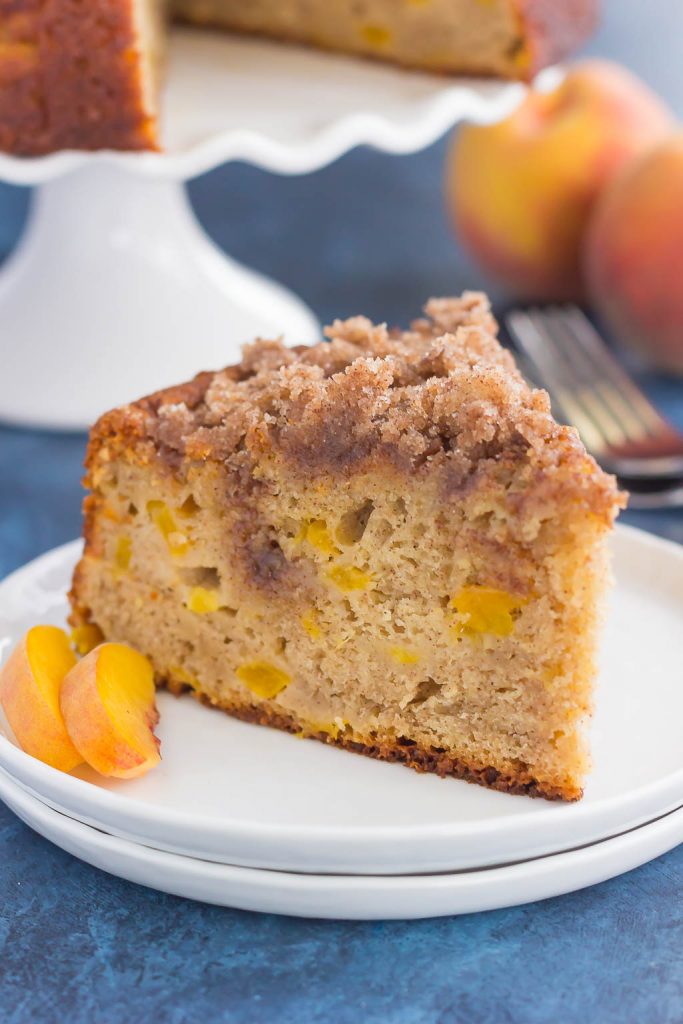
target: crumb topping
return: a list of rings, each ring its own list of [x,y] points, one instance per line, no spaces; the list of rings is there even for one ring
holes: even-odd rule
[[[554,422],[547,393],[527,386],[510,355],[495,338],[497,327],[485,295],[468,291],[459,298],[432,299],[408,331],[390,330],[361,316],[335,322],[324,331],[328,340],[309,347],[286,348],[280,340],[259,340],[245,347],[241,363],[217,372],[200,374],[192,382],[162,391],[104,416],[94,429],[92,445],[99,447],[108,439],[146,440],[169,462],[184,460],[253,463],[269,455],[277,455],[298,471],[309,474],[349,474],[380,460],[410,472],[435,463],[445,464],[458,488],[481,460],[527,459],[536,473],[570,481],[590,505],[612,515],[617,503],[615,482],[588,457],[575,431]]]

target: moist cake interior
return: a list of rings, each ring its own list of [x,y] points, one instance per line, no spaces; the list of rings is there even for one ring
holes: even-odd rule
[[[172,0],[172,12],[175,17],[191,23],[221,26],[229,30],[266,35],[308,44],[325,49],[358,54],[378,59],[394,59],[405,65],[475,74],[499,74],[514,77],[525,74],[529,56],[516,12],[508,0],[488,0],[484,3],[467,0],[432,0],[415,3],[392,0],[369,0],[354,4],[341,0],[312,3],[308,0],[261,0],[257,3],[245,3],[241,0]]]
[[[468,294],[461,299],[433,301],[408,333],[393,333],[360,317],[332,325],[329,342],[293,351],[266,340],[247,349],[242,363],[108,414],[94,429],[90,446],[85,555],[76,572],[72,597],[76,627],[133,644],[151,657],[160,683],[191,692],[230,713],[381,757],[519,793],[577,799],[589,762],[586,723],[592,704],[596,640],[607,573],[605,539],[620,502],[613,483],[585,452],[574,431],[553,422],[545,393],[530,390],[494,337],[495,324],[482,297]]]

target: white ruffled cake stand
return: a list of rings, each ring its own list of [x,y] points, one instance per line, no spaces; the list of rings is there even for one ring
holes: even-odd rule
[[[312,312],[288,290],[231,260],[204,234],[187,200],[184,182],[236,158],[278,174],[299,174],[319,169],[360,143],[393,153],[415,152],[431,143],[462,117],[481,123],[502,119],[523,98],[523,85],[452,80],[270,43],[181,28],[172,34],[164,100],[163,153],[59,153],[31,160],[0,154],[0,181],[37,186],[27,227],[19,245],[0,270],[0,419],[19,424],[64,429],[84,428],[109,407],[237,359],[241,343],[257,336],[284,336],[288,344],[311,342],[320,329]]]

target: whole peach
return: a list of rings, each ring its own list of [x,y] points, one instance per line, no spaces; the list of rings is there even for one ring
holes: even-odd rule
[[[644,354],[657,366],[683,374],[683,133],[679,132],[644,155],[624,170],[605,192],[596,206],[587,231],[584,250],[586,278],[590,292],[599,311],[612,327],[618,339]]]
[[[583,293],[579,253],[584,228],[597,195],[626,162],[662,138],[672,128],[672,115],[658,97],[642,82],[621,66],[610,62],[593,60],[577,64],[554,90],[547,92],[532,91],[507,119],[489,126],[466,125],[455,139],[447,166],[447,196],[460,237],[482,268],[515,293],[528,298],[551,299],[580,298]]]

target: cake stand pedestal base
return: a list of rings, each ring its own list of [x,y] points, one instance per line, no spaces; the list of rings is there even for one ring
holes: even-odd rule
[[[227,258],[207,237],[194,216],[182,183],[143,177],[116,166],[94,163],[40,185],[36,193],[24,238],[0,272],[0,419],[24,425],[81,430],[107,409],[160,387],[180,382],[201,369],[219,368],[239,359],[240,344],[258,337],[283,337],[289,344],[310,343],[319,337],[319,323],[303,303],[283,287]]]

